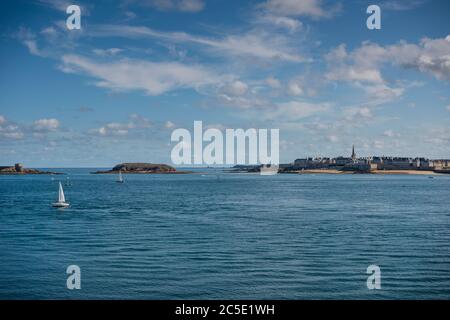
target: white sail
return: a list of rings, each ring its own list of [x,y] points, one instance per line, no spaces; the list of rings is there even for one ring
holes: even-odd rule
[[[63,189],[60,181],[59,183],[59,187],[58,202],[63,203],[65,202],[65,198]]]
[[[121,171],[119,171],[118,182],[123,182],[122,174]]]
[[[51,205],[54,207],[61,208],[65,208],[69,206],[69,205],[70,204],[65,202],[65,198],[63,188],[60,180],[59,184],[58,199],[59,200]]]

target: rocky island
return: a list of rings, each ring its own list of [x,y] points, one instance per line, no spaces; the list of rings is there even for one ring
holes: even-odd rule
[[[54,172],[42,171],[35,169],[30,169],[24,168],[22,164],[18,163],[17,163],[13,166],[0,166],[0,175],[17,175],[38,174],[64,174],[62,173]]]
[[[187,171],[178,171],[173,167],[166,164],[141,163],[122,163],[115,166],[110,170],[105,171],[101,171],[91,172],[94,174],[111,174],[116,173],[116,174],[120,172],[128,174],[176,174],[191,173]]]

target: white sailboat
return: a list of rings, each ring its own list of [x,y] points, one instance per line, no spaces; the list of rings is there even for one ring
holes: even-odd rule
[[[115,182],[120,183],[124,183],[124,182],[121,171],[119,171],[119,173],[118,180]]]
[[[61,182],[59,182],[59,188],[58,197],[58,201],[52,204],[53,207],[68,207],[69,205],[70,204],[66,202],[65,199],[63,188]]]

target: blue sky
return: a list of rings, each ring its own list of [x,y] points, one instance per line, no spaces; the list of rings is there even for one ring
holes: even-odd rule
[[[49,0],[19,1],[4,2],[0,14],[0,165],[22,162],[29,167],[111,166],[120,162],[142,161],[170,163],[171,133],[175,128],[192,129],[194,120],[202,120],[205,127],[226,128],[280,128],[280,160],[287,163],[299,157],[349,155],[353,143],[360,156],[378,155],[420,156],[450,159],[450,3],[445,0],[382,1],[272,0],[258,1],[208,0],[81,1]],[[80,4],[82,12],[81,30],[67,30],[65,23],[68,16],[64,11],[69,4]],[[368,30],[366,9],[372,3],[381,7],[382,30]]]

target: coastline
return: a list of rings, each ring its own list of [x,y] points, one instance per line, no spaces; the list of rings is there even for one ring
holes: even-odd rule
[[[120,173],[125,174],[193,174],[197,172],[187,171],[156,171],[158,172],[152,171],[123,171]],[[119,174],[119,171],[98,171],[96,172],[90,172],[90,174]]]
[[[374,170],[366,172],[348,171],[342,171],[334,169],[311,169],[307,170],[289,172],[286,173],[303,174],[374,174],[387,175],[391,174],[406,175],[436,175],[439,174],[433,171],[425,170],[421,171],[417,170]]]

